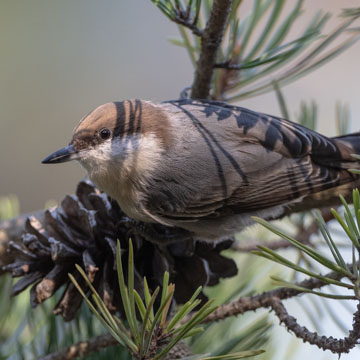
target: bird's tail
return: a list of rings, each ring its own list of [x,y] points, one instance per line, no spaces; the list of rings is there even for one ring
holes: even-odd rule
[[[324,142],[318,146],[313,146],[313,150],[312,159],[326,175],[323,179],[323,187],[319,187],[305,198],[301,203],[296,205],[297,207],[296,211],[303,211],[313,207],[320,201],[323,207],[327,205],[332,206],[334,203],[334,199],[338,199],[339,194],[348,197],[354,188],[360,188],[360,176],[348,170],[355,169],[360,170],[360,160],[353,155],[360,155],[360,132],[350,134],[336,137],[329,139],[331,144],[327,143],[324,148]],[[314,147],[316,148],[314,152]]]
[[[360,132],[354,133],[333,138],[339,148],[344,163],[349,162],[349,165],[354,165],[358,168],[360,165],[360,160],[353,155],[360,155]]]
[[[312,157],[314,161],[321,165],[331,167],[337,169],[360,169],[360,161],[355,155],[360,156],[360,132],[350,134],[336,137],[330,139],[333,146],[332,149],[322,147],[318,149],[320,151],[315,151]]]

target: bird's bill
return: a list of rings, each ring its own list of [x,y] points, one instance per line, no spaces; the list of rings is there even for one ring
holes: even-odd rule
[[[77,159],[81,156],[79,156],[79,151],[76,150],[73,146],[74,145],[70,145],[68,146],[56,151],[47,157],[41,162],[44,164],[50,164],[61,163]]]

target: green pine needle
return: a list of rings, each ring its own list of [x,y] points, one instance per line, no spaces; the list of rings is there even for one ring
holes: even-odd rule
[[[202,320],[215,310],[216,306],[212,305],[213,300],[209,301],[187,321],[180,325],[180,321],[202,302],[196,297],[200,294],[202,287],[198,288],[187,302],[175,314],[172,318],[168,319],[168,314],[176,285],[169,283],[169,272],[164,272],[160,305],[154,315],[154,304],[161,290],[158,286],[151,296],[145,277],[144,281],[144,301],[134,287],[134,273],[133,246],[130,238],[128,252],[128,271],[127,286],[125,282],[121,256],[120,241],[117,242],[116,259],[120,292],[126,319],[130,329],[126,328],[122,321],[110,312],[81,267],[76,265],[77,269],[91,291],[91,301],[86,295],[84,291],[73,276],[69,274],[70,279],[81,294],[91,310],[101,323],[118,342],[127,348],[134,355],[138,355],[142,358],[146,357],[152,343],[152,352],[155,338],[161,340],[161,336],[166,337],[168,342],[164,348],[159,347],[158,352],[153,359],[160,359],[164,356],[180,341],[185,338],[197,335],[202,332],[203,328],[196,327]],[[140,315],[141,321],[137,319],[137,310]]]
[[[296,284],[275,278],[277,285],[289,287],[300,291],[314,294],[323,297],[334,299],[359,299],[360,295],[359,282],[360,272],[359,270],[360,264],[356,257],[360,247],[359,243],[360,237],[360,194],[358,188],[353,191],[354,215],[344,197],[340,195],[340,199],[345,209],[343,217],[334,209],[330,209],[333,215],[345,232],[352,246],[352,272],[346,263],[338,247],[332,238],[324,220],[319,211],[315,211],[315,217],[320,231],[335,261],[335,263],[314,249],[300,242],[288,235],[272,224],[255,216],[253,219],[272,232],[290,242],[295,248],[311,257],[314,261],[347,278],[351,283],[339,281],[319,274],[298,265],[294,263],[270,249],[260,246],[258,251],[252,252],[257,255],[281,264],[298,272],[301,272],[309,276],[320,280],[327,284],[343,287],[353,291],[354,295],[335,295],[304,288]]]

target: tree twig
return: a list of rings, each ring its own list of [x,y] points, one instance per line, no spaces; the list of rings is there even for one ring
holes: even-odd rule
[[[214,64],[214,68],[218,68],[230,70],[240,70],[244,67],[243,66],[242,64],[231,63],[230,61],[225,61],[227,62],[219,63]]]
[[[100,349],[112,346],[119,345],[119,343],[109,334],[104,334],[106,335],[101,335],[93,338],[86,341],[79,342],[57,352],[52,353],[40,358],[39,360],[70,360],[79,357],[81,357],[92,352],[99,351]]]
[[[228,304],[221,305],[202,322],[207,323],[224,319],[228,317],[242,314],[249,311],[254,311],[260,308],[267,308],[271,306],[273,299],[285,300],[303,293],[302,291],[283,287],[274,290],[268,291],[258,295],[243,297]],[[319,279],[311,278],[303,281],[297,284],[301,287],[309,289],[314,289],[329,285]],[[341,280],[344,276],[335,272],[330,272],[323,276],[336,280]],[[348,264],[349,268],[353,265]]]
[[[214,312],[207,317],[202,323],[208,323],[222,320],[228,317],[239,315],[249,311],[254,311],[260,308],[271,308],[282,322],[286,325],[289,330],[293,331],[296,335],[304,340],[316,345],[323,349],[327,349],[337,353],[348,352],[351,348],[355,346],[360,336],[360,305],[358,305],[358,309],[354,316],[354,321],[353,328],[350,332],[348,337],[343,339],[337,339],[322,337],[297,324],[296,319],[289,315],[280,300],[285,300],[301,294],[303,291],[287,288],[281,288],[269,291],[253,296],[243,297],[231,303],[222,305]],[[103,348],[113,346],[118,344],[114,338],[110,335],[106,334],[91,339],[87,341],[77,343],[67,348],[40,358],[40,360],[70,360],[99,350]],[[310,289],[320,288],[329,284],[317,279],[312,278],[302,281],[297,285]],[[340,280],[343,276],[335,272],[330,272],[324,276],[333,279]],[[190,349],[179,343],[180,348],[174,349],[174,355],[179,351],[184,351],[189,355]],[[182,323],[188,321],[191,316],[186,316]]]
[[[357,345],[360,338],[360,302],[357,306],[357,310],[353,316],[353,325],[348,336],[342,339],[338,339],[331,337],[321,336],[314,332],[309,331],[305,326],[301,326],[297,323],[297,319],[290,315],[288,313],[282,302],[278,299],[274,298],[272,301],[270,306],[280,321],[280,323],[284,324],[288,330],[292,331],[296,336],[304,341],[317,346],[323,350],[328,350],[338,354],[347,353],[356,345]]]
[[[175,16],[172,20],[176,23],[185,27],[191,30],[193,33],[194,34],[200,37],[204,36],[203,35],[203,30],[202,30],[197,26],[195,21],[190,21],[186,18]]]
[[[329,350],[336,354],[347,353],[359,342],[360,336],[360,303],[358,304],[357,309],[353,316],[353,325],[348,336],[342,339],[336,339],[332,337],[320,336],[315,332],[311,332],[305,327],[299,325],[294,317],[288,314],[282,302],[282,301],[298,295],[303,291],[287,288],[280,288],[271,291],[265,292],[259,295],[243,297],[231,303],[222,305],[214,312],[204,319],[203,323],[208,323],[221,320],[231,316],[236,316],[249,311],[254,311],[260,308],[271,308],[279,319],[281,323],[284,323],[287,329],[293,332],[296,336],[304,341],[317,346],[323,350]],[[313,278],[302,281],[297,285],[310,289],[320,288],[328,284],[318,279]],[[335,272],[330,272],[324,276],[334,279],[340,280],[343,276]],[[352,265],[348,264],[349,269]]]
[[[79,342],[57,352],[52,353],[40,358],[39,360],[71,360],[77,358],[82,357],[93,352],[96,352],[104,348],[119,345],[119,343],[109,334],[105,334],[103,335],[97,336],[86,341]],[[193,354],[190,349],[184,342],[180,341],[175,345],[165,357],[164,360],[180,359],[189,356]]]
[[[192,86],[191,98],[201,99],[205,99],[209,97],[211,83],[218,50],[222,40],[230,10],[232,4],[232,0],[214,0],[209,19],[203,32],[201,40],[201,50],[195,74],[194,82]]]

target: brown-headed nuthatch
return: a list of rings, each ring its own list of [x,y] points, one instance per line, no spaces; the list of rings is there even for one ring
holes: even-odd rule
[[[75,129],[70,145],[49,155],[42,163],[58,163],[76,159],[87,171],[90,178],[97,186],[118,202],[123,211],[130,217],[137,220],[179,227],[190,231],[198,239],[211,241],[234,234],[252,222],[251,216],[255,215],[266,218],[279,216],[286,205],[299,201],[308,195],[353,181],[357,176],[347,170],[351,168],[360,168],[360,163],[351,154],[360,153],[360,133],[332,138],[328,138],[295,123],[276,117],[213,101],[179,100],[157,104],[140,100],[130,100],[102,105],[83,118]]]

